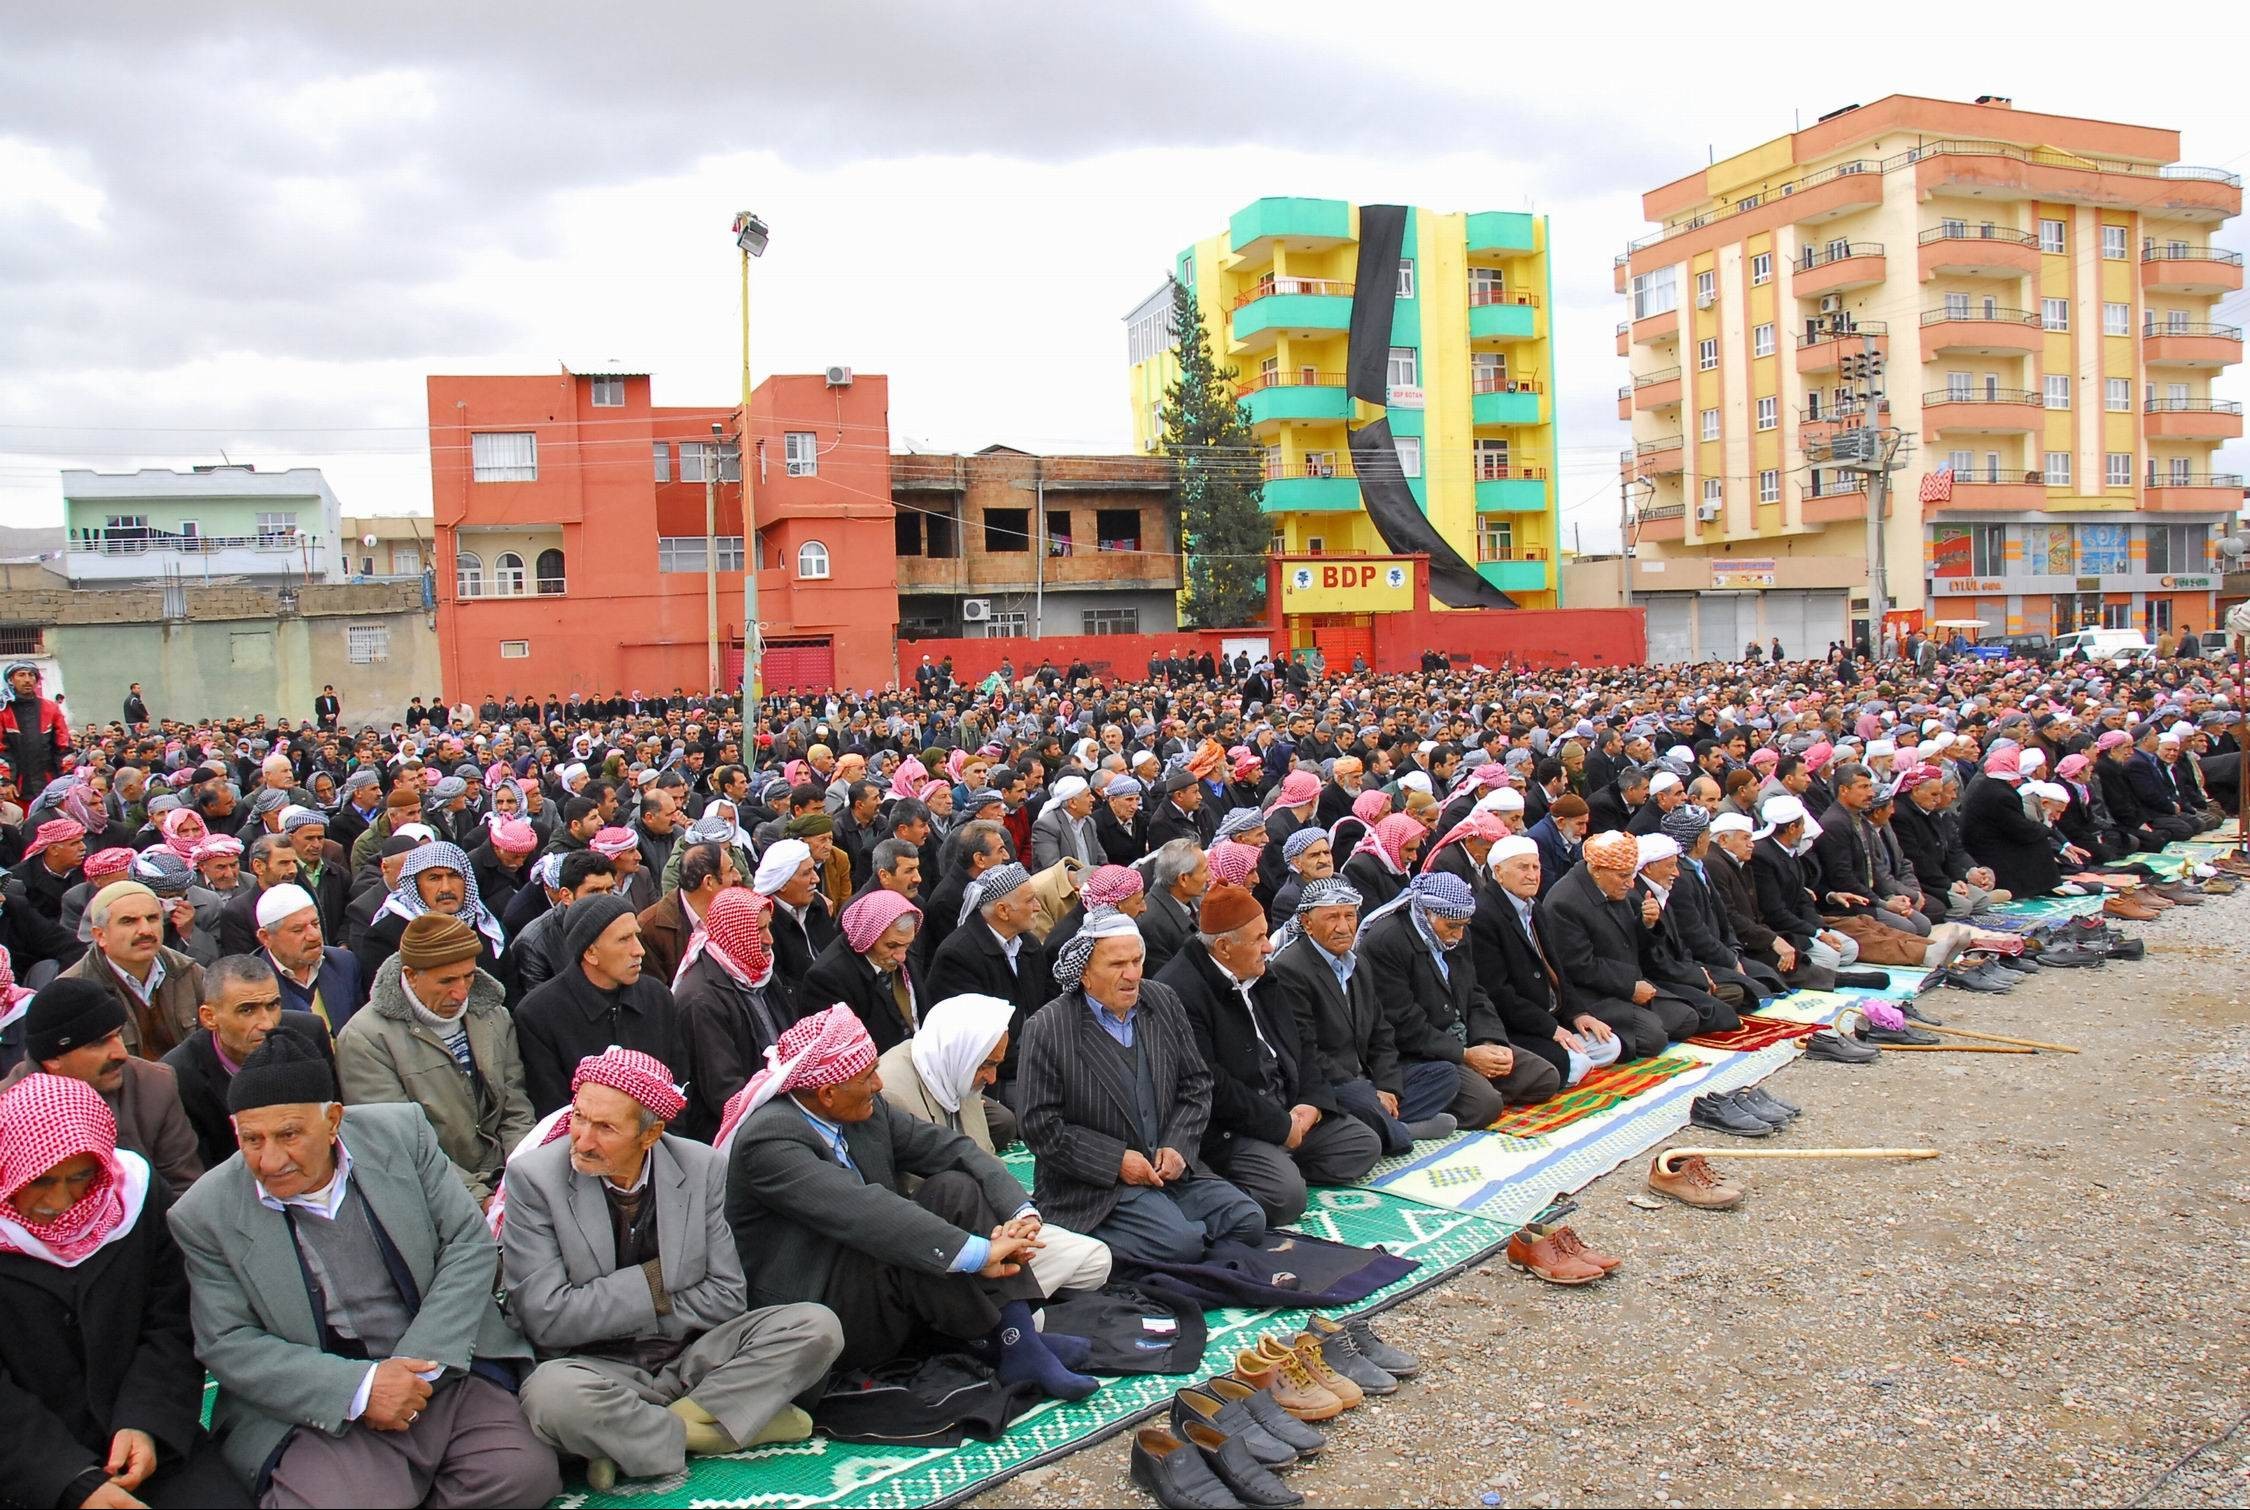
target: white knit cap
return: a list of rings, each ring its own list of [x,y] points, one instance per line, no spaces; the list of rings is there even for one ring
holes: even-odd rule
[[[293,883],[284,883],[266,889],[260,896],[254,909],[258,928],[267,928],[296,913],[317,906],[314,898],[302,887]]]

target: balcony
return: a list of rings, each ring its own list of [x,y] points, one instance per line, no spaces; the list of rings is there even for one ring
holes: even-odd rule
[[[2205,368],[2218,368],[2240,362],[2242,357],[2242,332],[2240,327],[2206,322],[2180,321],[2159,324],[2152,320],[2143,326],[2143,360],[2148,363]]]
[[[1952,306],[1923,311],[1920,318],[1923,360],[1928,361],[1941,354],[1969,354],[1995,356],[2035,355],[2043,349],[2045,336],[2040,313],[1985,303],[1972,307]]]
[[[1619,420],[1629,419],[1633,411],[1632,389],[1630,385],[1619,387],[1617,395],[1617,411]]]
[[[1865,349],[1865,338],[1872,337],[1877,354],[1888,357],[1887,322],[1870,320],[1854,325],[1827,325],[1797,338],[1796,363],[1798,372],[1807,374],[1837,371],[1842,357],[1860,355]]]
[[[2142,288],[2150,292],[2193,294],[2221,294],[2239,291],[2243,286],[2243,254],[2215,247],[2174,244],[2159,245],[2145,242],[2141,259]]]
[[[1540,334],[1539,301],[1536,295],[1486,286],[1471,286],[1468,296],[1470,339],[1475,340],[1521,340],[1537,338]]]
[[[2129,209],[2162,218],[2218,221],[2241,214],[2241,178],[2222,169],[2092,158],[2045,148],[2027,148],[1991,141],[1944,139],[1928,142],[1882,162],[1883,173],[1912,169],[1919,200],[1940,194],[2008,200],[2043,199]]]
[[[1638,412],[1659,412],[1678,408],[1682,392],[1682,370],[1673,366],[1633,376],[1629,391],[1633,411]]]
[[[1629,255],[1620,253],[1613,259],[1613,291],[1621,295],[1627,292],[1630,280],[1629,263]]]
[[[1635,543],[1657,543],[1676,542],[1684,539],[1684,504],[1654,505],[1640,510],[1636,516],[1634,537]]]
[[[1853,481],[1830,485],[1817,494],[1799,488],[1800,519],[1805,525],[1820,525],[1840,523],[1865,523],[1869,506],[1865,482],[1855,475]]]
[[[1479,560],[1476,571],[1490,585],[1503,592],[1526,594],[1545,592],[1550,588],[1549,567],[1542,551],[1526,550],[1512,553],[1497,553]]]
[[[1631,338],[1632,321],[1621,321],[1615,327],[1615,352],[1618,357],[1628,356]]]
[[[1798,443],[1805,447],[1829,443],[1841,432],[1863,428],[1869,423],[1867,406],[1857,403],[1839,405],[1832,404],[1809,406],[1798,411]],[[1889,420],[1889,405],[1885,402],[1880,405],[1878,424],[1887,424]]]
[[[2034,511],[2045,508],[2047,489],[2041,472],[1986,468],[1954,474],[1950,498],[1922,504],[1924,512],[1971,511],[1996,511],[2011,512]]]
[[[1675,309],[1654,314],[1632,321],[1630,327],[1630,338],[1633,345],[1658,345],[1675,343],[1678,337],[1681,314]]]
[[[1266,465],[1260,512],[1269,514],[1302,512],[1329,513],[1357,511],[1362,506],[1355,476],[1349,465],[1344,463]]]
[[[1237,298],[1232,314],[1233,339],[1240,345],[1263,347],[1285,332],[1305,338],[1348,330],[1354,284],[1337,280],[1267,276]]]
[[[1480,464],[1476,469],[1475,508],[1478,513],[1545,513],[1548,505],[1549,475],[1545,466]]]
[[[1237,396],[1252,426],[1285,420],[1310,421],[1346,421],[1354,412],[1345,374],[1296,369],[1264,372],[1237,387]]]
[[[1472,374],[1472,423],[1476,425],[1535,425],[1543,423],[1542,386],[1537,380],[1513,378],[1481,372]]]
[[[1887,271],[1883,244],[1872,242],[1838,242],[1826,245],[1807,245],[1793,267],[1789,290],[1794,297],[1806,298],[1883,283]]]
[[[1938,390],[1922,394],[1922,424],[1925,435],[1943,432],[1992,435],[2037,433],[2044,429],[2045,413],[2043,394],[2029,390],[1996,388],[1988,390]]]
[[[1643,441],[1623,454],[1624,463],[1634,476],[1651,476],[1678,473],[1683,470],[1683,437],[1677,434]]]
[[[1270,242],[1281,239],[1297,250],[1317,250],[1348,242],[1352,233],[1352,207],[1343,200],[1283,197],[1269,197],[1254,201],[1230,217],[1229,244],[1235,256],[1249,257],[1263,251]]]
[[[462,576],[456,580],[456,598],[462,601],[541,596],[561,596],[567,593],[567,579],[562,576],[535,577],[520,571],[499,570],[491,575]]]
[[[145,528],[116,530],[92,529],[75,534],[66,542],[64,570],[72,581],[124,581],[165,576],[175,572],[191,577],[252,576],[317,578],[325,576],[324,544],[318,537],[289,532],[270,531],[248,536],[216,536],[166,533]]]
[[[2229,441],[2244,434],[2241,402],[2204,399],[2150,399],[2144,405],[2144,429],[2150,439]]]
[[[2217,512],[2232,515],[2242,507],[2244,480],[2241,474],[2186,474],[2167,473],[2147,476],[2142,493],[2142,506],[2150,511]]]
[[[1927,282],[1938,276],[1957,276],[2016,279],[2036,273],[2041,255],[2037,234],[2004,227],[1965,225],[1957,228],[1941,226],[1922,232],[1918,239],[1917,259],[1919,280]]]
[[[1662,228],[1631,243],[1631,269],[1638,271],[1684,260],[1703,250],[1788,224],[1817,224],[1881,204],[1884,191],[1878,163],[1866,159],[1842,163]]]
[[[1465,218],[1465,247],[1471,253],[1531,252],[1537,250],[1537,217],[1526,212],[1471,212]]]

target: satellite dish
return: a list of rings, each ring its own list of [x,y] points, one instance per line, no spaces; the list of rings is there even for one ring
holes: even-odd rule
[[[2240,557],[2250,545],[2240,538],[2229,536],[2221,539],[2217,542],[2219,551],[2224,555],[2230,558]]]
[[[379,538],[376,534],[368,533],[361,536],[361,542],[364,547],[372,548],[378,544]]]

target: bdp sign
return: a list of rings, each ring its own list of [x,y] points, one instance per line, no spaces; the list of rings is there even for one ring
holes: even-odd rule
[[[1317,557],[1286,559],[1281,566],[1282,610],[1286,613],[1344,613],[1401,612],[1413,609],[1413,563],[1408,559],[1355,557],[1347,558]]]

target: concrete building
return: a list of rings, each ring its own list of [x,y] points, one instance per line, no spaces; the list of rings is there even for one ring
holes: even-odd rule
[[[68,469],[62,473],[66,532],[63,573],[76,584],[113,586],[158,583],[173,578],[202,581],[237,578],[268,584],[338,581],[345,577],[341,505],[316,467],[263,473],[247,465],[200,465],[186,472],[150,468],[120,475]]]
[[[434,561],[434,523],[429,515],[347,515],[341,520],[348,574],[353,580],[421,577]]]
[[[1631,373],[1617,400],[1635,435],[1621,468],[1637,504],[1635,590],[1648,610],[1655,659],[1737,654],[1752,636],[1809,655],[1864,626],[1869,608],[1865,478],[1814,459],[1855,430],[1893,431],[1904,441],[1881,542],[1894,628],[1947,619],[1980,619],[1991,632],[2060,632],[2090,625],[2208,628],[2218,582],[2211,544],[2243,493],[2240,477],[2213,474],[2215,447],[2243,433],[2240,405],[2215,396],[2213,380],[2242,357],[2241,328],[2214,319],[2216,300],[2242,288],[2242,257],[2210,244],[2243,198],[2236,174],[2181,165],[2177,131],[2017,110],[1996,96],[1967,103],[1895,95],[1841,111],[1643,194],[1644,213],[1659,225],[1615,260],[1615,287],[1628,301],[1616,344]],[[1881,359],[1880,400],[1862,404],[1847,369],[1870,350]]]
[[[1458,213],[1322,199],[1265,198],[1237,211],[1226,229],[1180,252],[1170,274],[1194,290],[1215,357],[1235,369],[1238,394],[1264,452],[1264,500],[1275,554],[1422,554],[1430,557],[1431,592],[1439,604],[1457,608],[1554,606],[1558,518],[1552,475],[1557,459],[1547,226],[1544,217],[1508,212]],[[1130,393],[1137,450],[1160,450],[1163,391],[1176,377],[1169,283],[1126,318]]]
[[[715,477],[720,685],[738,685],[743,641],[743,411],[737,406],[653,407],[647,373],[562,370],[546,376],[428,378],[439,629],[448,698],[709,688],[705,521],[708,478]],[[836,369],[827,376],[774,376],[754,390],[747,418],[765,688],[879,686],[895,677],[896,575],[889,479],[887,379]]]
[[[901,635],[906,638],[1115,635],[1168,632],[1175,628],[1181,563],[1171,536],[1173,474],[1168,460],[1131,456],[1039,456],[996,444],[972,455],[897,454],[891,458]]]

